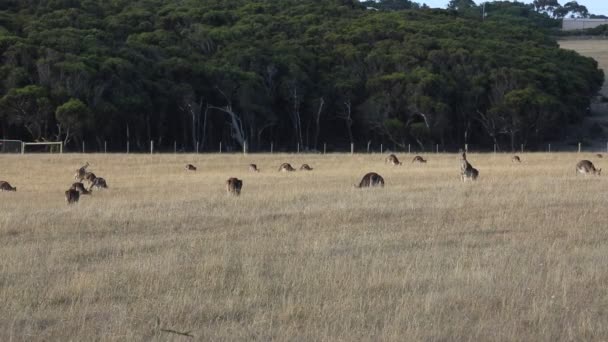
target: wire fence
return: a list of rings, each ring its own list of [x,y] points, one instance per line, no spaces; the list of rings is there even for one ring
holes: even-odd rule
[[[485,145],[467,144],[463,146],[447,146],[439,144],[423,146],[416,144],[393,144],[377,143],[370,141],[366,143],[319,144],[318,148],[314,149],[298,144],[288,146],[276,144],[272,142],[264,146],[251,149],[246,141],[242,146],[220,142],[212,149],[208,145],[203,148],[200,143],[192,144],[181,144],[174,140],[173,147],[165,145],[158,147],[155,142],[133,144],[129,142],[121,145],[110,144],[105,141],[89,145],[83,140],[78,148],[71,147],[52,150],[40,150],[24,151],[28,153],[45,152],[89,153],[111,153],[144,154],[191,153],[197,154],[220,153],[241,153],[245,154],[252,153],[268,154],[279,153],[302,153],[313,154],[346,153],[354,154],[369,153],[406,153],[410,154],[449,153],[455,153],[461,151],[471,152],[490,153],[567,152],[604,152],[608,153],[608,140],[602,148],[598,144],[592,145],[586,145],[581,142],[568,144],[564,143],[554,144],[549,143],[530,148],[520,143],[517,149],[505,149],[497,145],[489,146]],[[0,149],[0,153],[8,153],[16,151]],[[20,142],[24,145],[31,144]],[[0,146],[2,146],[2,140],[0,140]]]

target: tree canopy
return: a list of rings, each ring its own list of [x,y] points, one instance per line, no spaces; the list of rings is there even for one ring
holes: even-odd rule
[[[398,145],[416,144],[425,149],[438,143],[447,146],[496,143],[505,147],[522,144],[534,145],[560,135],[565,125],[582,120],[592,99],[604,80],[595,60],[561,49],[544,28],[553,24],[547,14],[538,13],[533,6],[506,2],[487,3],[490,14],[482,21],[481,14],[461,15],[458,11],[467,1],[455,1],[454,10],[429,9],[409,1],[387,0],[372,5],[349,0],[213,0],[203,1],[133,0],[95,1],[50,0],[26,1],[11,0],[0,2],[0,137],[28,140],[60,139],[74,143],[85,138],[89,147],[107,140],[110,148],[123,148],[128,140],[133,148],[142,147],[152,139],[159,148],[172,146],[174,141],[191,152],[199,142],[201,150],[214,149],[220,143],[236,150],[246,142],[252,150],[267,149],[270,143],[288,148],[318,149],[323,142],[344,147],[350,142],[376,141]]]

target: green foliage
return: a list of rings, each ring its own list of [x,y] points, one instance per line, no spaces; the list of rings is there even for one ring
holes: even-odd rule
[[[286,1],[259,0],[199,1],[133,0],[96,1],[46,0],[0,5],[0,119],[12,137],[27,140],[78,137],[92,141],[112,140],[116,146],[124,146],[127,140],[135,147],[153,139],[159,148],[177,143],[192,151],[198,141],[203,148],[215,148],[219,144],[235,149],[246,140],[251,151],[270,144],[316,148],[319,141],[347,146],[348,140],[427,144],[500,143],[540,143],[566,124],[581,120],[592,96],[599,90],[604,78],[595,61],[558,48],[548,31],[558,24],[545,12],[552,4],[529,5],[504,1],[485,4],[487,16],[482,20],[482,9],[470,1],[453,1],[452,10],[429,10],[407,0],[387,0],[371,3],[346,0]]]

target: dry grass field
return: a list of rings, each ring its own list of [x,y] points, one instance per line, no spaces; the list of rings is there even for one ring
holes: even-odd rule
[[[608,40],[589,39],[581,40],[571,39],[573,40],[560,40],[559,43],[560,47],[564,49],[573,50],[584,56],[591,57],[598,61],[599,67],[604,70],[607,80],[608,78]],[[608,82],[605,82],[602,92],[603,96],[608,96]]]
[[[429,154],[427,165],[411,164],[408,154],[398,154],[405,164],[400,167],[385,166],[382,155],[78,155],[0,155],[0,178],[17,186],[18,192],[0,192],[0,341],[253,341],[455,341],[608,341],[608,177],[575,176],[575,162],[591,158],[599,167],[608,167],[607,161],[584,154],[522,154],[522,165],[513,165],[508,154],[470,154],[469,161],[481,171],[478,182],[459,182],[459,157],[455,154]],[[107,180],[110,189],[82,198],[77,205],[66,206],[63,193],[73,181],[73,171],[87,160],[93,171]],[[356,189],[351,186],[370,170],[383,174],[387,186],[382,189]],[[231,175],[244,180],[241,197],[226,196],[224,182]],[[281,162],[309,163],[315,171],[286,173],[276,172]],[[257,162],[261,173],[248,173],[247,164]],[[183,170],[186,162],[198,166],[196,173]],[[165,331],[190,332],[192,338]]]

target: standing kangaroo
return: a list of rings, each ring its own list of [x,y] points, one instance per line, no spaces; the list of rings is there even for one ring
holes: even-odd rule
[[[364,175],[359,185],[355,185],[353,186],[357,188],[372,187],[384,187],[385,182],[384,181],[383,177],[378,174],[374,172],[371,172]]]
[[[296,170],[288,163],[282,163],[279,169],[280,172],[291,172]]]
[[[232,195],[239,196],[241,191],[243,182],[237,178],[231,177],[226,182],[226,187],[227,193]]]
[[[419,156],[415,156],[412,161],[413,164],[415,162],[420,163],[425,163],[428,161],[423,158],[424,157]]]
[[[80,193],[76,190],[72,189],[70,189],[66,191],[65,190],[65,194],[66,202],[69,204],[77,203],[78,202],[80,197]]]
[[[474,181],[478,178],[479,173],[477,169],[476,169],[467,161],[466,156],[466,152],[462,152],[461,165],[461,177],[462,181],[466,181],[468,179]]]
[[[16,192],[17,188],[16,187],[12,187],[7,181],[0,181],[0,191],[4,192],[5,191],[9,191]]]
[[[385,158],[385,163],[391,164],[391,165],[395,166],[402,165],[402,164],[396,156],[397,155],[391,154]]]
[[[600,175],[601,173],[601,169],[596,169],[592,162],[588,160],[580,160],[576,165],[576,174],[580,173],[584,175],[589,174]]]
[[[87,161],[86,164],[79,168],[76,172],[74,176],[74,179],[80,181],[82,181],[85,177],[87,167],[88,169],[89,164]]]

